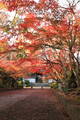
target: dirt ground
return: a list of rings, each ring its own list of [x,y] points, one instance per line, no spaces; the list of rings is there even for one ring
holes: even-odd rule
[[[0,92],[0,120],[71,120],[69,116],[64,108],[65,107],[61,104],[60,103],[56,95],[54,90],[48,89],[22,89],[20,90],[16,90]]]

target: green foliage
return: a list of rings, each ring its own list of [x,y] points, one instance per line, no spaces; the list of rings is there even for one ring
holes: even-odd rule
[[[17,80],[23,81],[23,78],[21,77]]]
[[[4,69],[0,67],[0,71],[4,71]]]
[[[0,88],[4,88],[4,85],[0,83]]]
[[[23,58],[24,57],[23,54],[19,54],[18,53],[17,58]]]
[[[27,88],[28,86],[29,88],[30,84],[29,80],[26,80],[25,82]]]
[[[16,83],[16,80],[12,77],[11,77],[9,73],[7,73],[4,69],[0,68],[0,87],[9,88],[14,87]]]
[[[26,58],[26,54],[24,50],[22,49],[21,49],[19,54],[16,55],[17,58]]]
[[[50,87],[53,88],[58,88],[58,83],[56,82],[54,82],[50,84]]]
[[[17,82],[18,88],[23,88],[23,82],[20,78]]]
[[[66,87],[62,87],[63,92],[65,92],[65,93],[69,91],[70,90]]]

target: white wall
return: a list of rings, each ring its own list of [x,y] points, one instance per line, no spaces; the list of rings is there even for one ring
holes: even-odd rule
[[[28,80],[33,83],[34,83],[36,82],[35,78],[24,78],[24,80],[22,81]]]

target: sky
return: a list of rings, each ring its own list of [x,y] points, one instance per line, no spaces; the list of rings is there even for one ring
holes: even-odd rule
[[[69,5],[68,4],[67,0],[58,0],[60,5],[63,6]],[[80,11],[80,2],[77,6],[77,10],[78,8]],[[78,0],[75,0],[75,2],[76,4]],[[68,0],[69,2],[74,0]]]
[[[67,0],[66,0],[56,0],[54,1],[58,1],[61,6],[66,7],[67,3],[68,5]],[[78,10],[80,10],[80,2],[77,7]],[[69,2],[74,0],[69,0],[68,0]],[[37,2],[40,0],[35,0]],[[77,2],[79,0],[75,0]]]

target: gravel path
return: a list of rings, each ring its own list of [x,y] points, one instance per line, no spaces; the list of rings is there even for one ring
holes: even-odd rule
[[[60,104],[60,103],[55,93],[55,92],[50,89],[23,89],[21,90],[16,90],[4,92],[0,92],[0,120],[70,120],[69,116],[68,115],[64,109],[64,106]]]

